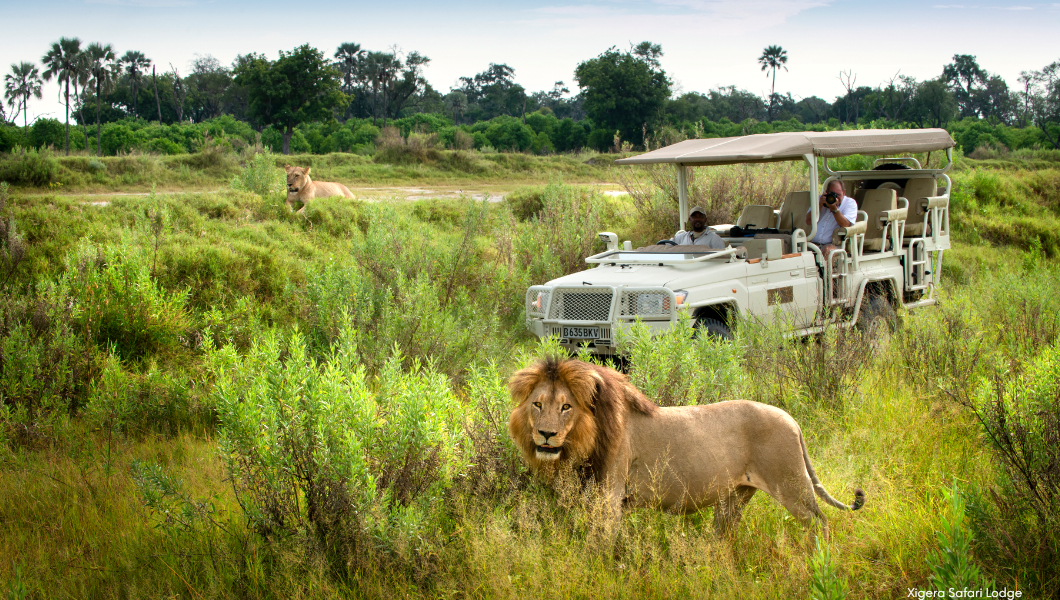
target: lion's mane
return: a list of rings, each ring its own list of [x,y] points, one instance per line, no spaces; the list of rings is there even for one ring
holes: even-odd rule
[[[528,396],[542,383],[554,384],[562,381],[570,390],[580,414],[568,436],[560,457],[560,461],[569,461],[582,468],[583,473],[599,480],[607,470],[617,447],[624,438],[626,417],[631,411],[652,416],[659,407],[646,398],[619,372],[576,360],[551,357],[539,361],[515,373],[509,381],[509,390],[516,404],[509,423],[509,433],[532,469],[540,470],[547,464],[537,459],[530,425]]]

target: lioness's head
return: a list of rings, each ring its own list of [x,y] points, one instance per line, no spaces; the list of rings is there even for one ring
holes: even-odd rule
[[[509,382],[509,390],[517,405],[510,418],[509,433],[531,465],[560,460],[580,461],[588,458],[595,448],[597,423],[594,413],[594,397],[603,379],[591,365],[580,361],[548,359],[539,362],[514,374]]]
[[[296,194],[304,188],[311,180],[309,176],[311,167],[305,167],[304,169],[300,167],[293,167],[289,165],[285,165],[287,188],[288,193]]]

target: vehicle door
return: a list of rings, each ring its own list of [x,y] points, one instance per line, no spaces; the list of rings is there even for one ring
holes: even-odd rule
[[[798,255],[788,255],[784,258],[767,261],[759,259],[748,260],[747,268],[748,311],[762,322],[775,323],[781,321],[785,324],[797,328],[813,326],[820,305],[822,284],[818,272],[813,253],[805,252]]]

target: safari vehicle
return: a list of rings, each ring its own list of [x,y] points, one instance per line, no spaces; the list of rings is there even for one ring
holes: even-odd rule
[[[675,246],[668,240],[634,250],[628,240],[619,246],[615,233],[598,233],[608,249],[585,259],[592,268],[528,288],[526,299],[527,327],[538,337],[555,337],[569,350],[588,344],[595,354],[616,354],[616,334],[638,320],[659,331],[686,322],[712,335],[729,338],[736,315],[771,322],[783,319],[797,336],[815,334],[830,326],[879,325],[881,318],[893,324],[896,308],[915,309],[935,304],[943,252],[950,247],[949,205],[953,141],[945,130],[868,130],[763,134],[729,138],[689,140],[617,162],[626,165],[673,163],[677,169],[681,224],[688,220],[687,169],[700,166],[804,160],[809,167],[807,190],[788,193],[778,211],[767,205],[745,206],[736,224],[711,227],[728,243],[725,250],[712,250],[702,246]],[[859,208],[854,224],[835,231],[830,252],[809,241],[816,236],[819,193],[833,180],[840,180]],[[947,162],[942,169],[928,169],[910,157],[877,159],[871,171],[837,171],[830,169],[828,159],[856,154],[884,157],[945,150]],[[827,178],[819,184],[821,169]]]

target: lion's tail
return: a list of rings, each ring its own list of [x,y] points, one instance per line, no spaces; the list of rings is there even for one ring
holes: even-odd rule
[[[855,489],[855,499],[853,505],[847,505],[832,497],[825,488],[818,478],[809,459],[807,447],[804,439],[800,430],[800,440],[805,466],[814,488],[815,493],[833,507],[844,510],[857,510],[863,507],[865,503],[865,494],[863,490],[859,489]]]

